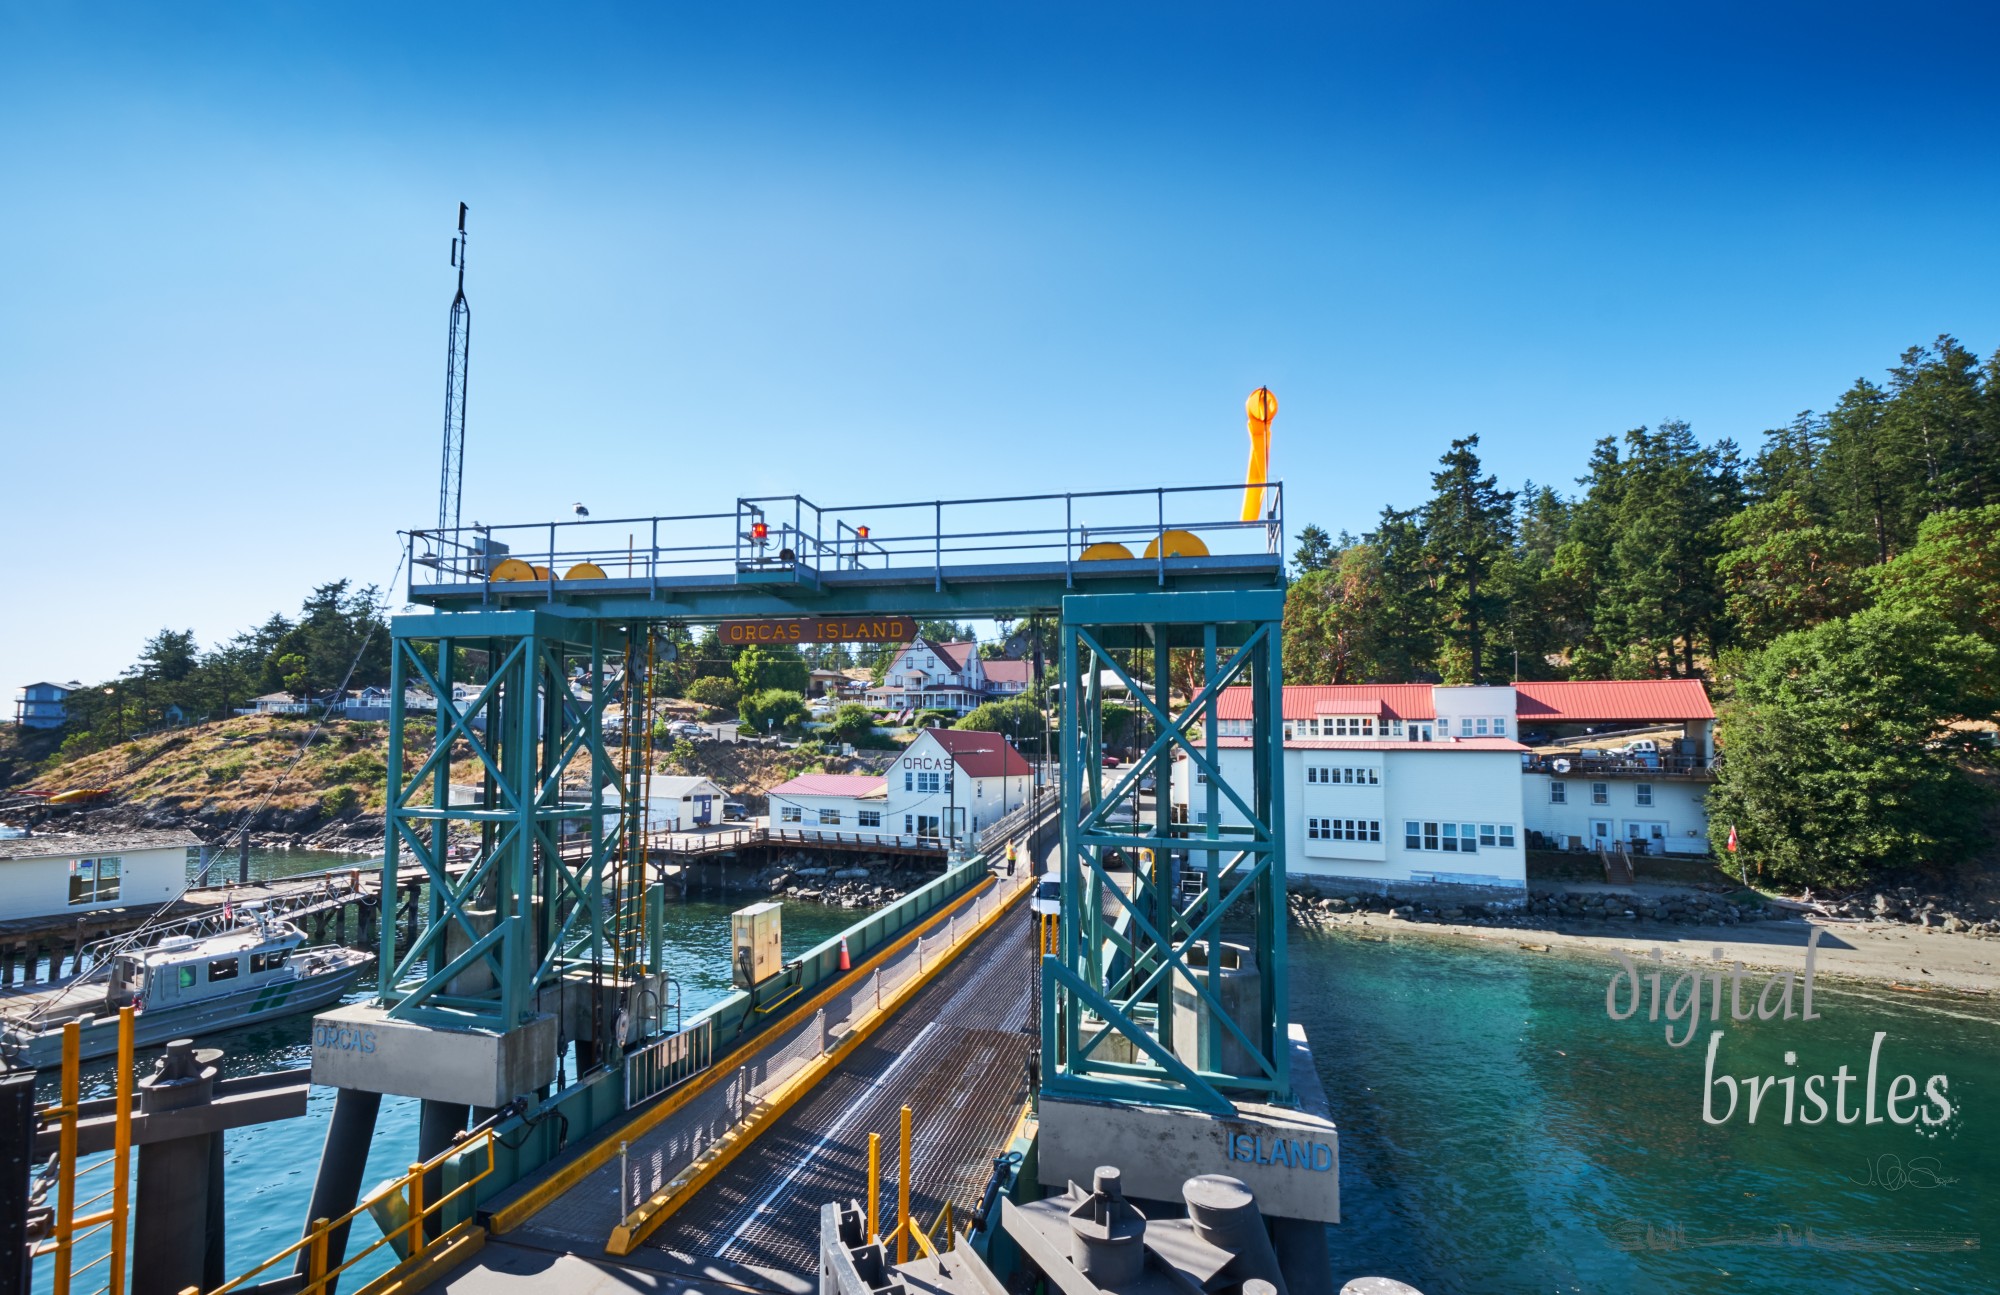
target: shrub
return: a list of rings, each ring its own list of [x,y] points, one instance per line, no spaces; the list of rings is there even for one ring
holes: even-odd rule
[[[874,725],[874,713],[862,703],[849,702],[839,706],[832,714],[825,728],[826,733],[836,740],[858,745],[864,742],[872,733]]]
[[[322,812],[330,818],[354,809],[360,802],[360,796],[352,786],[343,785],[328,789],[318,798]]]
[[[719,676],[704,676],[693,681],[686,689],[686,699],[698,704],[726,710],[737,706],[741,697],[741,690],[735,680]]]
[[[795,731],[803,725],[809,714],[805,698],[799,693],[781,689],[766,689],[742,698],[739,703],[739,714],[745,726],[757,735],[779,730]]]

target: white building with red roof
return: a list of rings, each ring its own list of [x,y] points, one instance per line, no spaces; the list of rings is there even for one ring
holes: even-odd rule
[[[1698,853],[1706,851],[1705,791],[1713,772],[1713,712],[1700,681],[1668,680],[1468,686],[1420,685],[1287,686],[1283,691],[1284,800],[1289,838],[1288,874],[1380,882],[1444,883],[1507,888],[1525,887],[1525,849],[1532,841],[1558,848],[1628,840],[1636,853]],[[1248,690],[1231,689],[1218,705],[1218,762],[1232,787],[1248,787],[1252,716]],[[1176,818],[1196,824],[1213,812],[1223,824],[1242,824],[1241,816],[1183,756],[1175,764],[1172,795]]]
[[[929,709],[964,715],[984,702],[1026,694],[1030,680],[1030,662],[1003,659],[987,660],[980,658],[976,642],[969,641],[940,642],[920,637],[899,651],[885,672],[882,683],[867,690],[867,703],[883,710],[912,712]]]
[[[770,827],[780,832],[879,840],[886,844],[946,841],[974,845],[981,831],[1026,802],[1033,789],[1033,769],[1003,734],[936,728],[924,731],[900,754],[884,776],[850,775],[802,775],[770,790]]]

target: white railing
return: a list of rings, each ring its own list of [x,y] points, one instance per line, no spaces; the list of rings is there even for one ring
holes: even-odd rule
[[[655,1040],[628,1054],[625,1061],[626,1108],[631,1108],[679,1085],[707,1068],[713,1059],[713,1018],[704,1017],[677,1033]]]

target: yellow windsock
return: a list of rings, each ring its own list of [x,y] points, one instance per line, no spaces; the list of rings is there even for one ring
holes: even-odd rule
[[[1241,521],[1252,522],[1261,519],[1265,492],[1262,488],[1267,479],[1271,424],[1278,409],[1276,397],[1268,388],[1260,386],[1246,401],[1250,442],[1250,451]]]

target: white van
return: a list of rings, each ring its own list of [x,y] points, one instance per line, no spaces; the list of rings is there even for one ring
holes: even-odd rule
[[[1058,873],[1049,873],[1041,876],[1036,883],[1030,902],[1031,912],[1037,916],[1059,916],[1061,912],[1061,879]]]

